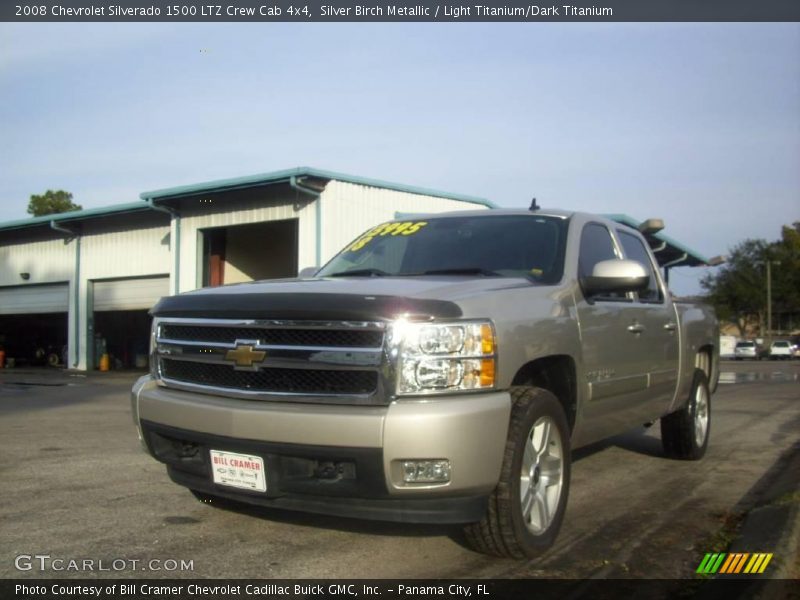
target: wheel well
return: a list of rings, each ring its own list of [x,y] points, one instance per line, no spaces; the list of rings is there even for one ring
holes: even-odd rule
[[[711,375],[713,350],[713,346],[708,345],[700,348],[697,353],[695,359],[695,367],[704,371],[709,381],[711,381]]]
[[[713,360],[714,352],[714,345],[707,345],[700,348],[697,353],[695,359],[695,366],[705,372],[709,384],[709,388],[712,394],[716,392],[719,375],[719,364],[715,365]]]
[[[571,432],[574,427],[577,409],[576,376],[575,364],[571,357],[564,355],[556,355],[538,359],[530,362],[521,367],[513,379],[512,385],[523,385],[539,387],[547,390],[554,394],[561,404],[564,410]]]

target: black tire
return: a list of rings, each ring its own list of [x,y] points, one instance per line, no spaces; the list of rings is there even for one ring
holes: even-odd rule
[[[707,378],[703,370],[695,369],[690,394],[682,408],[661,418],[661,433],[663,449],[667,457],[685,460],[699,460],[704,456],[709,443],[711,424],[711,397]],[[705,417],[705,426],[702,427],[703,414]]]
[[[555,396],[547,390],[529,387],[515,387],[510,390],[512,401],[509,429],[499,482],[489,499],[487,513],[480,522],[467,525],[465,529],[466,540],[476,551],[501,557],[532,558],[540,555],[552,546],[559,532],[565,513],[569,490],[571,467],[569,428],[563,408]],[[543,435],[549,442],[540,452],[528,471],[530,476],[525,479],[529,492],[528,513],[531,517],[530,522],[523,514],[523,465],[526,445],[549,427],[549,434]],[[550,511],[538,512],[550,506]]]

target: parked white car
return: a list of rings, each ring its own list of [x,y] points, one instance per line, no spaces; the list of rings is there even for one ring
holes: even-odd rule
[[[734,348],[734,354],[735,360],[751,359],[756,360],[759,358],[757,344],[753,341],[739,341]]]
[[[771,360],[784,359],[791,359],[793,352],[792,345],[787,341],[780,340],[780,341],[773,341],[770,347],[769,356]]]

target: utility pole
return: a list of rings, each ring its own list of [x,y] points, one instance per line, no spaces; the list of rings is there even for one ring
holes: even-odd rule
[[[767,296],[767,339],[769,343],[771,343],[772,321],[772,308],[771,285],[771,265],[772,261],[766,259]]]
[[[781,261],[773,261],[765,258],[764,262],[766,266],[767,298],[767,328],[765,345],[769,345],[772,340],[772,303],[771,280],[771,265],[779,266]]]

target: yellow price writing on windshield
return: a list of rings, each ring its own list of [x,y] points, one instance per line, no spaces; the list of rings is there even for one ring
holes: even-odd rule
[[[358,251],[364,247],[376,237],[390,235],[394,236],[399,235],[407,236],[412,235],[428,224],[424,221],[416,222],[408,221],[406,222],[392,222],[382,224],[370,230],[352,244],[347,251]]]

